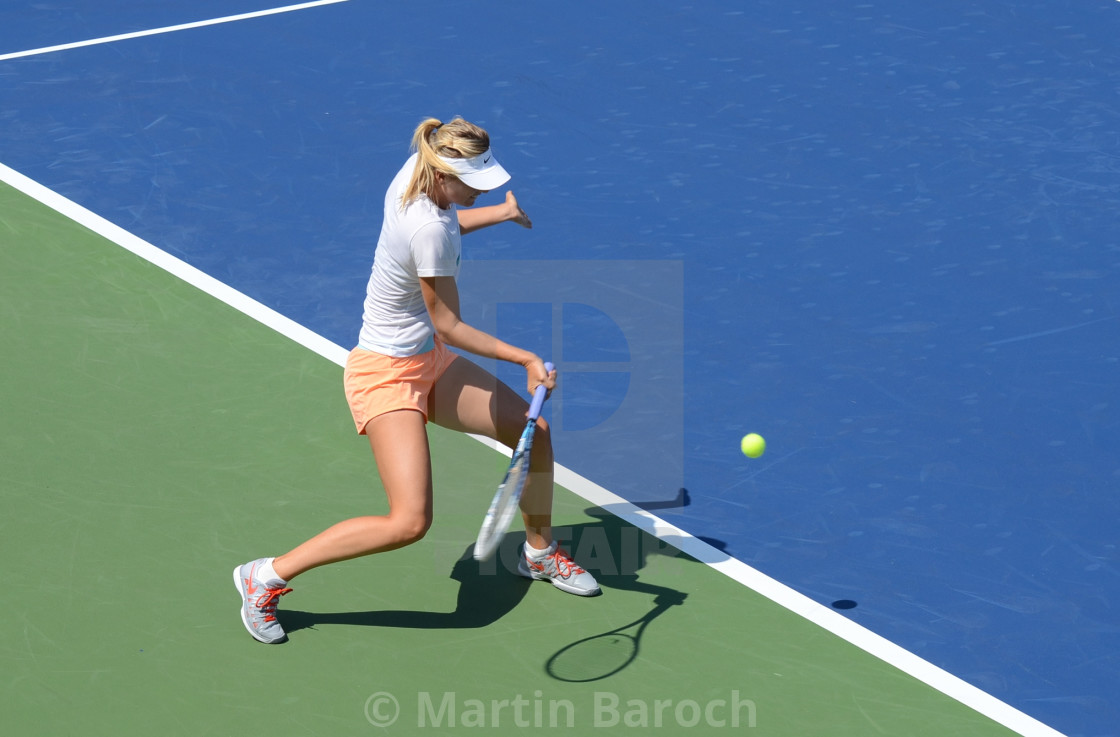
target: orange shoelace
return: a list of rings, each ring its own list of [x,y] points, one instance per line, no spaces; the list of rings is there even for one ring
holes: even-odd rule
[[[292,588],[266,588],[265,593],[260,596],[255,603],[256,608],[265,614],[264,621],[275,621],[275,614],[278,603],[279,597],[291,592]]]
[[[549,557],[555,559],[558,573],[566,578],[573,574],[579,574],[585,572],[566,552],[559,548]]]

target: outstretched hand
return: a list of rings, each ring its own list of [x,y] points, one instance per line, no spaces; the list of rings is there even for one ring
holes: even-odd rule
[[[515,196],[512,191],[507,191],[505,205],[504,205],[507,210],[507,215],[506,219],[516,223],[526,228],[532,229],[532,222],[524,211],[518,204]]]

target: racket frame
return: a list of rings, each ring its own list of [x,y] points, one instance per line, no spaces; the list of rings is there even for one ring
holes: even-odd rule
[[[479,531],[473,554],[477,561],[488,561],[500,544],[516,511],[528,477],[528,466],[536,424],[548,394],[548,389],[542,384],[536,388],[528,413],[526,425],[512,455],[510,464],[491,502]],[[551,362],[545,362],[545,370],[550,373],[555,368]]]

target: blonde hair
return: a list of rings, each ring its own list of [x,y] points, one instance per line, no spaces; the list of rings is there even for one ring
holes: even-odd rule
[[[419,154],[414,171],[402,197],[402,208],[421,194],[433,197],[435,185],[435,173],[439,171],[451,176],[456,176],[456,172],[438,158],[470,158],[484,153],[490,146],[489,135],[485,130],[457,116],[446,124],[432,117],[425,120],[415,129],[410,148]]]

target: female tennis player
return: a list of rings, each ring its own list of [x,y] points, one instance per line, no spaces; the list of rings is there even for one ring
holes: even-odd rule
[[[447,123],[428,118],[413,132],[411,156],[390,184],[385,199],[384,220],[369,281],[358,345],[349,355],[344,374],[344,386],[358,433],[367,435],[389,503],[387,515],[355,517],[338,523],[281,556],[256,560],[237,567],[232,574],[242,599],[241,617],[250,634],[260,642],[275,643],[287,639],[275,616],[278,599],[291,591],[288,585],[296,576],[321,565],[401,548],[422,539],[432,522],[433,500],[431,461],[425,423],[431,421],[441,426],[498,440],[514,448],[526,423],[529,402],[475,363],[448,350],[448,345],[478,356],[520,364],[525,368],[529,395],[541,384],[552,390],[556,372],[547,372],[540,357],[463,323],[456,280],[460,266],[461,235],[506,221],[531,229],[533,225],[510,191],[502,204],[473,208],[477,197],[506,183],[510,177],[491,152],[488,132],[458,117]],[[517,572],[529,578],[547,580],[565,592],[586,596],[600,593],[594,577],[573,562],[551,537],[553,455],[547,423],[539,419],[531,454],[529,479],[520,504],[526,535]]]

